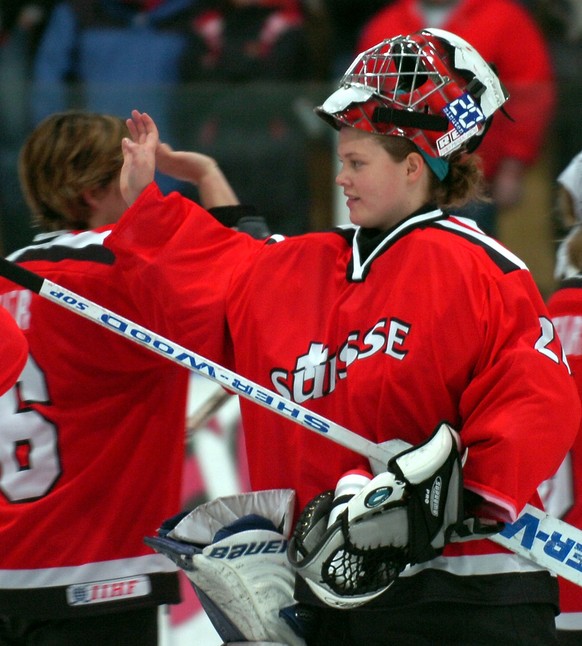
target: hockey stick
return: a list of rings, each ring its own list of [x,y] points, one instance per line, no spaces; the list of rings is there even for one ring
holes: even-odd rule
[[[374,472],[379,473],[385,470],[388,460],[394,455],[402,451],[407,444],[398,439],[377,444],[258,384],[239,375],[204,357],[136,323],[4,258],[0,258],[0,275],[17,284],[144,347],[183,367],[203,376],[245,398],[272,411],[361,455],[367,457]]]
[[[186,420],[186,430],[189,435],[194,433],[206,424],[206,423],[231,397],[230,393],[222,388],[218,388],[215,392],[210,395],[201,405],[198,409],[188,416]]]
[[[582,587],[582,530],[554,517],[531,505],[527,504],[515,522],[506,524],[502,532],[486,537],[490,540],[568,580]],[[408,444],[408,449],[413,445]]]
[[[133,341],[188,369],[230,389],[235,393],[268,409],[359,454],[368,458],[375,473],[384,471],[390,458],[409,447],[408,443],[398,440],[391,440],[380,444],[376,444],[321,416],[123,317],[4,258],[0,258],[0,275],[21,286],[61,306]],[[507,524],[503,531],[488,538],[513,552],[530,560],[578,585],[582,585],[582,531],[527,504],[515,523]]]

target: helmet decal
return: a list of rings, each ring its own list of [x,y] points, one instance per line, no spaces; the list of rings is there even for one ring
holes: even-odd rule
[[[340,87],[315,112],[337,129],[344,126],[353,127],[377,134],[408,137],[429,156],[445,158],[458,149],[474,150],[486,131],[494,112],[502,106],[509,96],[493,70],[471,45],[454,34],[438,29],[425,29],[408,36],[399,36],[384,41],[360,54],[350,66],[340,82]]]

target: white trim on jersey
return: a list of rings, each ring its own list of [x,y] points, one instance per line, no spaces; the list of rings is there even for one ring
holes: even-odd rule
[[[440,556],[428,562],[407,567],[399,576],[403,577],[416,575],[421,571],[429,569],[441,571],[460,576],[469,576],[511,573],[536,572],[547,570],[527,559],[523,558],[516,554],[506,553],[495,554],[448,557]]]
[[[481,242],[487,245],[498,253],[503,256],[522,269],[529,269],[522,260],[497,241],[479,230],[479,229],[468,225],[473,222],[469,220],[467,225],[457,223],[450,219],[438,220],[439,225],[462,233],[472,237]],[[460,221],[465,219],[453,217]]]
[[[441,209],[437,209],[432,211],[407,219],[394,229],[390,234],[386,236],[367,258],[363,263],[361,262],[358,242],[359,242],[361,227],[358,227],[355,234],[352,247],[353,259],[353,264],[352,279],[361,281],[366,269],[372,262],[389,243],[407,229],[412,228],[425,221],[434,220],[438,215],[443,215]]]
[[[102,245],[105,238],[110,235],[111,230],[100,232],[90,230],[78,233],[70,232],[62,232],[62,234],[56,234],[56,237],[52,237],[46,242],[30,245],[10,254],[7,258],[15,263],[23,254],[30,250],[43,249],[48,249],[54,246],[62,246],[79,249],[92,245]],[[48,234],[42,234],[35,237],[34,240],[42,240],[46,238]]]
[[[0,569],[0,589],[21,589],[51,587],[85,583],[95,581],[148,574],[169,573],[179,570],[167,557],[159,554],[153,554],[132,558],[112,560],[67,567],[11,570]]]

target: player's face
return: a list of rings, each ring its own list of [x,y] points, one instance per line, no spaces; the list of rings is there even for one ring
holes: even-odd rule
[[[341,167],[335,182],[341,187],[346,198],[351,222],[362,227],[387,230],[412,212],[410,201],[407,161],[396,162],[380,144],[375,136],[355,128],[341,128],[339,135],[338,154]]]

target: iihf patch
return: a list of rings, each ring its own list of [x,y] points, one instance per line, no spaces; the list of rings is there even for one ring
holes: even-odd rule
[[[461,135],[471,130],[479,123],[485,121],[486,118],[480,107],[468,93],[464,93],[463,95],[446,105],[443,111],[445,115],[454,126],[456,131]]]
[[[107,602],[124,600],[130,598],[140,597],[148,595],[151,591],[151,585],[149,577],[141,575],[131,577],[91,582],[80,584],[75,584],[68,586],[66,591],[67,603],[71,606],[88,605]]]

